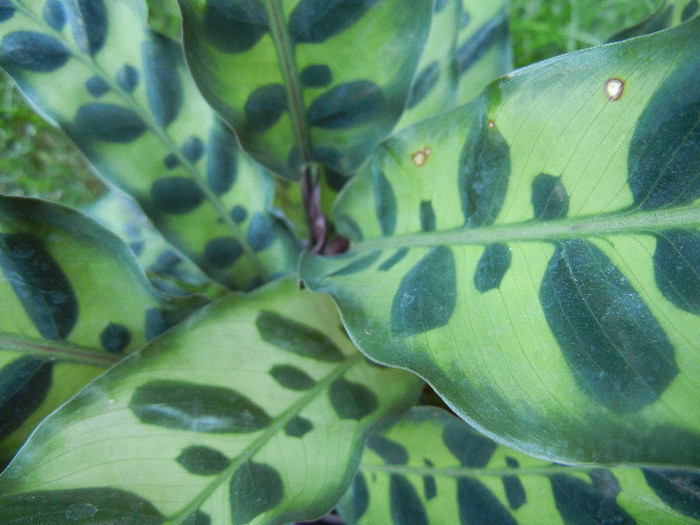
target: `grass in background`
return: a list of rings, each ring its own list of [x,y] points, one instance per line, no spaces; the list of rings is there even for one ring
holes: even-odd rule
[[[104,185],[96,179],[78,151],[62,132],[46,123],[25,103],[6,75],[0,73],[0,193],[43,198],[78,207],[91,203],[105,191]],[[600,44],[621,29],[637,23],[653,12],[662,0],[511,0],[511,30],[513,37],[515,66],[519,67],[566,52]],[[149,0],[149,21],[155,29],[174,38],[178,38],[179,26],[175,0]]]

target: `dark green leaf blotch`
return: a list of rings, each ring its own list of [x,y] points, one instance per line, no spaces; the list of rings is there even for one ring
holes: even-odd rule
[[[497,446],[495,442],[479,434],[472,430],[459,420],[445,426],[442,435],[443,442],[448,449],[463,466],[471,468],[484,468],[489,462],[491,457]]]
[[[408,100],[406,104],[406,109],[410,109],[418,105],[429,93],[438,82],[440,71],[438,61],[433,61],[421,71],[414,81]]]
[[[304,324],[299,323],[274,312],[262,310],[256,319],[256,326],[263,340],[280,348],[305,357],[327,362],[338,362],[344,360],[344,355],[330,338],[324,334]]]
[[[353,261],[348,264],[332,272],[327,276],[338,276],[349,275],[363,271],[371,266],[380,258],[382,251],[380,250],[376,250],[364,256],[358,257],[351,255],[348,257]],[[341,256],[337,256],[340,263],[342,255]]]
[[[219,269],[224,269],[233,265],[240,257],[244,253],[244,249],[238,240],[232,237],[224,237],[210,240],[205,247],[204,255],[208,263],[212,266]]]
[[[298,42],[309,43],[320,43],[347,29],[357,22],[377,0],[300,0],[290,17],[289,29],[292,39]]]
[[[549,220],[566,217],[569,206],[569,197],[563,184],[560,177],[555,177],[541,172],[534,180],[532,184],[531,197],[531,201],[534,211],[534,216],[536,219]]]
[[[367,441],[366,446],[375,453],[386,463],[392,465],[406,465],[410,459],[407,451],[403,445],[388,439],[378,434],[371,434]]]
[[[517,525],[517,520],[512,516],[508,510],[489,489],[488,487],[476,479],[468,477],[460,477],[457,482],[457,500],[461,524],[467,525],[475,523],[496,523],[504,525]]]
[[[159,179],[155,181],[151,188],[150,195],[154,205],[157,207],[159,212],[179,215],[189,213],[198,207],[205,199],[205,194],[194,180],[186,177],[174,176]]]
[[[270,423],[270,418],[264,410],[243,395],[231,389],[178,381],[156,380],[147,383],[136,389],[129,404],[130,408],[143,423],[196,432],[221,433],[250,433],[266,428]]]
[[[392,185],[381,170],[375,164],[372,169],[375,210],[376,214],[383,236],[391,236],[395,231],[397,217],[396,200]]]
[[[25,356],[11,362],[0,369],[0,441],[4,439],[20,426],[45,400],[52,384],[53,361],[30,356]]]
[[[362,472],[358,472],[355,476],[349,489],[346,497],[341,502],[339,506],[339,513],[346,523],[353,524],[358,522],[366,512],[369,507],[369,503],[370,495],[366,481]]]
[[[213,475],[219,473],[227,468],[230,463],[230,459],[220,451],[206,446],[195,445],[185,448],[175,460],[190,473],[198,475]]]
[[[408,253],[408,248],[402,248],[398,250],[382,263],[378,268],[381,271],[388,271],[402,260]]]
[[[499,214],[504,202],[510,175],[510,154],[508,145],[497,128],[491,129],[483,122],[479,122],[472,126],[461,153],[458,176],[459,192],[463,211],[467,226],[477,227],[491,225]]]
[[[696,520],[700,520],[700,473],[691,471],[667,469],[642,469],[647,482],[653,491],[671,508]]]
[[[255,212],[252,217],[250,222],[247,236],[250,247],[256,252],[261,251],[267,248],[273,243],[276,236],[272,220],[268,215],[257,212]]]
[[[45,22],[53,29],[60,32],[66,22],[66,13],[62,3],[60,0],[48,0],[45,5],[42,13]]]
[[[92,55],[96,54],[103,46],[105,42],[108,28],[107,13],[105,9],[103,0],[74,0],[64,3],[66,14],[70,23],[74,38],[80,49],[85,53]]]
[[[88,141],[92,140],[113,143],[124,144],[134,141],[146,131],[147,126],[138,114],[130,109],[115,105],[99,103],[90,103],[80,107],[75,117],[72,133],[80,136],[80,139]]]
[[[300,82],[306,87],[323,87],[329,85],[332,81],[332,73],[330,69],[327,65],[317,64],[319,65],[309,65],[302,70],[300,74]]]
[[[204,33],[219,50],[229,53],[239,53],[251,49],[262,37],[268,29],[267,15],[264,7],[259,0],[244,0],[233,3],[228,0],[207,0],[203,18],[204,28]]]
[[[681,230],[671,230],[657,236],[657,243],[653,259],[654,263],[655,280],[663,295],[677,307],[695,314],[700,314],[700,233]]]
[[[400,337],[407,337],[446,325],[449,321],[456,304],[456,269],[453,255],[449,248],[443,247],[438,247],[433,249],[408,272],[402,280],[393,301],[391,313],[391,330],[394,335]]]
[[[119,353],[123,351],[128,345],[131,339],[131,333],[127,327],[118,323],[111,323],[100,333],[100,341],[103,348],[108,352]]]
[[[345,129],[361,125],[376,115],[383,109],[385,100],[380,87],[372,82],[365,80],[361,80],[338,85],[320,96],[311,103],[308,112],[308,118],[310,125],[323,128],[334,129]]]
[[[204,144],[200,138],[191,134],[184,142],[182,148],[182,153],[190,162],[195,163],[199,160],[204,153],[205,148]]]
[[[132,92],[138,84],[139,76],[139,72],[133,67],[129,65],[125,65],[118,70],[116,77],[117,84],[124,90],[128,92]]]
[[[209,151],[207,167],[207,177],[209,185],[213,192],[217,195],[222,195],[228,192],[233,185],[235,181],[237,173],[237,167],[235,150],[236,146],[236,139],[231,130],[217,121],[217,125],[212,128],[209,135]]]
[[[309,420],[305,418],[301,417],[294,417],[286,424],[284,428],[285,434],[291,437],[295,437],[300,438],[306,434],[313,429],[313,423]]]
[[[17,68],[35,72],[50,72],[60,68],[69,60],[70,52],[59,41],[45,34],[26,31],[17,31],[5,35],[0,43],[0,64],[9,68]]]
[[[690,0],[684,8],[681,14],[681,21],[684,22],[688,20],[694,16],[697,12],[699,8],[700,4],[697,0]]]
[[[390,510],[393,525],[429,525],[428,517],[420,497],[413,486],[405,476],[396,474],[390,475]]]
[[[182,61],[181,51],[175,43],[154,33],[151,40],[143,43],[141,48],[146,89],[149,105],[156,120],[164,128],[176,119],[180,111],[183,101],[182,85],[178,72],[178,67]]]
[[[0,4],[0,23],[10,19],[14,15],[16,8],[10,6],[8,0],[3,0]]]
[[[211,519],[208,515],[203,512],[199,510],[192,514],[184,521],[182,525],[211,525]]]
[[[378,400],[375,394],[368,388],[362,384],[349,381],[341,377],[333,382],[330,386],[328,393],[331,404],[338,417],[342,419],[348,419],[359,420],[373,413],[379,406]]]
[[[88,91],[93,97],[98,98],[109,92],[110,88],[109,84],[102,78],[96,75],[91,77],[85,82],[85,86]]]
[[[466,41],[461,45],[457,51],[458,70],[460,75],[464,73],[474,64],[494,45],[508,36],[508,18],[503,11],[482,26]],[[464,12],[462,20],[470,20],[468,14]]]
[[[132,493],[112,488],[89,488],[52,491],[36,491],[0,497],[0,524],[28,525],[38,523],[36,517],[40,515],[40,523],[45,524],[72,523],[89,523],[129,525],[160,525],[165,517],[148,501]]]
[[[421,201],[420,208],[420,212],[421,230],[427,232],[435,230],[436,226],[436,220],[435,213],[433,208],[432,201],[427,201],[423,200],[425,201]]]
[[[590,242],[571,238],[554,251],[540,288],[540,300],[548,323],[568,363],[582,387],[609,409],[618,413],[636,411],[655,401],[669,385],[678,372],[673,348],[658,322],[641,297],[607,256]]]
[[[528,502],[525,490],[520,478],[516,475],[505,475],[503,478],[504,491],[510,508],[516,510]],[[519,468],[519,462],[514,458],[507,456],[506,461],[509,468],[515,469]]]
[[[639,118],[630,144],[628,158],[628,181],[636,204],[643,208],[650,209],[687,204],[700,197],[700,125],[700,54],[696,54],[690,63],[685,62],[657,90]]]
[[[474,278],[474,285],[479,292],[484,293],[488,291],[499,287],[504,276],[510,267],[511,261],[511,254],[509,249],[506,245],[500,244],[491,244],[486,246],[483,254],[478,263]]]
[[[269,372],[272,377],[282,386],[289,389],[301,391],[311,389],[315,384],[315,380],[302,370],[291,365],[274,365]]]
[[[55,340],[66,339],[75,325],[79,312],[78,301],[70,281],[49,251],[42,239],[30,233],[14,233],[12,234],[0,234],[0,266],[28,315],[41,335],[45,338]]]
[[[637,522],[622,508],[617,504],[615,491],[609,491],[604,488],[567,474],[556,474],[549,476],[556,507],[566,525],[586,525],[592,523],[612,523],[624,525],[631,525]]]
[[[272,84],[257,88],[249,96],[245,104],[244,109],[250,128],[258,132],[266,130],[276,124],[283,114],[287,109],[287,95],[284,86],[280,84]]]
[[[248,524],[252,519],[261,514],[272,509],[282,501],[284,493],[283,483],[279,473],[274,468],[264,464],[248,461],[235,472],[230,483],[230,501],[233,525]]]

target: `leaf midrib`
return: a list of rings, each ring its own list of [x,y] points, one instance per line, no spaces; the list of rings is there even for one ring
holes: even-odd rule
[[[353,250],[359,252],[381,249],[465,245],[486,245],[494,243],[552,241],[580,237],[604,237],[612,235],[656,233],[671,229],[684,228],[692,228],[700,226],[700,207],[696,205],[641,212],[637,209],[627,210],[595,216],[581,217],[550,221],[530,221],[513,224],[494,225],[480,228],[456,228],[448,230],[370,238],[353,242]]]

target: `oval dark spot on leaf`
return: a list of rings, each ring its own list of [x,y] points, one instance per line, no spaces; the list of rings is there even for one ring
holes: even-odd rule
[[[108,92],[110,88],[106,81],[101,78],[102,77],[94,76],[88,79],[85,84],[87,90],[93,97],[98,98],[102,96]]]
[[[378,166],[373,165],[372,169],[375,210],[378,221],[383,235],[388,236],[392,235],[395,229],[397,217],[396,200],[392,186],[384,174]]]
[[[313,429],[313,423],[309,420],[305,418],[301,417],[294,417],[285,425],[284,430],[285,434],[291,437],[301,438],[302,437]]]
[[[264,464],[247,461],[234,474],[230,482],[230,501],[233,525],[247,524],[255,517],[275,507],[282,501],[284,493],[284,486],[280,475],[277,470],[270,466]]]
[[[385,99],[380,87],[372,82],[365,80],[361,80],[338,85],[320,96],[311,103],[308,112],[309,125],[329,129],[346,129],[360,125],[379,114],[383,110]]]
[[[408,253],[408,248],[402,248],[398,250],[381,264],[378,268],[381,271],[388,271],[402,260]]]
[[[507,500],[510,508],[516,510],[527,503],[527,499],[525,489],[520,479],[517,475],[504,475],[502,479]],[[506,461],[507,466],[512,469],[519,469],[519,462],[514,458],[507,456]]]
[[[227,53],[239,53],[251,49],[262,37],[268,29],[267,15],[264,7],[259,0],[246,0],[233,3],[227,0],[207,0],[203,17],[204,33],[211,41],[214,46]]]
[[[410,109],[416,106],[427,96],[437,83],[440,73],[438,61],[433,61],[421,71],[414,81],[410,94],[406,103],[406,109]]]
[[[187,518],[183,523],[183,525],[211,525],[211,520],[210,516],[198,510]]]
[[[420,212],[421,230],[427,232],[435,230],[436,226],[436,219],[434,210],[432,205],[432,201],[421,201],[420,208]]]
[[[266,130],[275,125],[287,109],[287,95],[284,86],[280,84],[271,84],[255,89],[249,96],[245,104],[244,109],[249,125],[252,130],[259,132]]]
[[[448,3],[448,0],[435,0],[434,7],[434,12],[437,13],[441,12],[445,7]]]
[[[212,433],[250,433],[266,428],[270,423],[270,418],[265,411],[246,397],[232,389],[179,381],[155,380],[138,387],[130,400],[129,407],[143,423],[175,429]]]
[[[137,113],[130,109],[110,104],[90,103],[80,107],[74,120],[73,133],[80,136],[84,140],[93,140],[112,143],[127,143],[131,142],[143,134],[147,129],[146,125]]]
[[[145,316],[145,332],[147,340],[150,340],[160,335],[168,329],[172,324],[165,312],[156,308],[151,308],[146,311]]]
[[[637,523],[615,500],[615,495],[611,495],[595,485],[573,476],[565,474],[557,474],[549,476],[556,507],[565,523],[575,525],[590,523],[610,523],[631,525]]]
[[[230,463],[230,459],[220,451],[206,446],[195,445],[185,448],[175,460],[190,473],[198,475],[213,475],[219,473],[227,468]]]
[[[636,411],[655,401],[670,384],[678,372],[673,348],[658,322],[641,297],[607,256],[590,242],[578,239],[563,242],[551,258],[540,288],[540,299],[545,316],[566,360],[580,385],[608,409],[618,413]]]
[[[66,14],[62,2],[59,0],[48,0],[45,5],[43,11],[43,17],[46,23],[54,30],[59,31],[62,29],[66,22]]]
[[[0,440],[4,439],[17,429],[45,400],[52,384],[53,361],[46,359],[29,356],[24,356],[11,362],[0,369]]]
[[[106,351],[116,353],[122,352],[128,345],[131,339],[131,334],[128,328],[121,324],[115,323],[111,323],[101,332],[100,337],[101,345]]]
[[[431,475],[423,475],[423,481],[424,495],[427,500],[431,500],[437,496],[437,489],[435,477]]]
[[[125,65],[119,69],[116,76],[116,80],[119,86],[124,90],[128,92],[133,91],[138,84],[139,78],[139,74],[138,70],[133,67],[129,65]]]
[[[502,244],[492,244],[487,245],[478,263],[474,277],[474,285],[479,292],[484,293],[488,291],[499,287],[503,278],[510,267],[511,261],[511,253],[508,247]]]
[[[65,3],[66,14],[70,23],[74,38],[81,51],[88,54],[94,55],[101,49],[105,42],[108,28],[107,15],[104,5],[103,0],[73,0]]]
[[[184,142],[182,148],[183,155],[187,158],[190,162],[195,163],[199,160],[204,153],[205,147],[203,141],[199,138],[195,136],[189,136]]]
[[[348,523],[358,523],[369,507],[370,499],[370,495],[365,477],[361,472],[357,472],[348,491],[346,498],[341,500],[339,508],[342,518]]]
[[[71,55],[69,51],[57,40],[45,34],[27,31],[15,31],[4,36],[0,44],[0,63],[4,66],[10,68],[18,68],[36,72],[51,72],[65,65]]]
[[[39,491],[0,496],[0,523],[27,523],[27,516],[41,516],[41,523],[65,523],[77,518],[83,523],[91,522],[100,523],[116,523],[127,525],[161,525],[165,517],[148,501],[132,493],[112,488],[85,488],[51,491]]]
[[[256,252],[261,251],[269,247],[274,241],[276,237],[276,233],[271,218],[267,215],[257,212],[255,212],[251,219],[249,226],[247,238],[251,249]]]
[[[458,72],[461,75],[471,68],[493,46],[507,38],[509,34],[508,19],[504,10],[480,27],[475,33],[458,48],[457,53]],[[471,22],[471,17],[468,12],[464,12],[460,21],[461,27],[465,27]]]
[[[669,507],[696,520],[700,520],[700,474],[692,471],[668,469],[641,469],[649,486]]]
[[[289,24],[289,31],[293,41],[307,43],[318,43],[323,42],[333,36],[344,31],[356,23],[377,0],[301,0],[291,14]]]
[[[311,87],[323,87],[329,85],[332,81],[332,73],[330,69],[327,65],[316,64],[305,67],[300,74],[300,80],[303,86],[310,88]]]
[[[697,13],[699,8],[699,4],[698,0],[691,0],[683,9],[681,15],[681,21],[684,22],[691,18]]]
[[[447,324],[454,310],[456,302],[456,269],[453,255],[449,248],[443,247],[438,247],[433,249],[422,259],[403,277],[392,303],[391,318],[391,330],[393,335],[399,337],[407,337],[419,334]],[[436,281],[435,276],[441,276]]]
[[[216,238],[209,241],[205,247],[204,255],[208,263],[212,266],[219,269],[224,269],[233,265],[243,255],[244,251],[242,246],[239,241],[232,237]]]
[[[483,122],[476,122],[470,131],[462,151],[460,159],[458,180],[460,197],[463,211],[467,225],[474,227],[492,225],[499,214],[504,202],[511,170],[509,147],[497,129],[491,129]]]
[[[488,487],[476,479],[468,477],[460,477],[457,482],[457,500],[460,519],[460,523],[470,524],[473,523],[496,523],[504,525],[517,525],[518,523],[508,510],[490,490]]]
[[[378,260],[381,255],[381,250],[376,250],[359,258],[352,255],[348,256],[353,261],[327,275],[329,276],[338,276],[349,275],[363,271],[370,267]],[[337,256],[338,263],[342,261],[343,257],[342,255]]]
[[[450,424],[446,425],[442,434],[442,441],[448,449],[460,463],[463,466],[471,468],[483,468],[489,463],[491,456],[498,446],[495,442],[479,434],[472,430],[460,421],[455,421]]]
[[[331,404],[338,417],[342,419],[348,419],[359,420],[373,413],[378,408],[378,400],[375,394],[368,388],[362,384],[349,381],[343,378],[339,378],[331,384],[328,393]]]
[[[58,340],[66,339],[75,325],[79,311],[78,301],[70,281],[49,251],[42,239],[30,233],[15,233],[13,234],[0,234],[0,266],[27,314],[41,335],[47,339]]]
[[[311,389],[315,384],[314,378],[312,378],[302,370],[291,365],[274,365],[269,372],[272,377],[283,387],[293,390],[301,391]]]
[[[180,161],[178,157],[175,153],[169,153],[163,160],[166,169],[171,170],[175,168],[180,165]]]
[[[151,40],[143,43],[141,49],[145,85],[150,108],[156,120],[161,126],[166,127],[176,119],[180,111],[183,99],[182,86],[178,72],[183,60],[181,50],[177,44],[153,32]]]
[[[663,295],[677,307],[691,313],[700,314],[700,233],[681,230],[671,230],[657,236],[657,243],[653,259],[654,263],[655,280]]]
[[[556,177],[541,173],[533,180],[531,194],[531,201],[536,219],[547,220],[557,219],[566,217],[569,207],[569,197],[563,184],[560,177]]]
[[[390,511],[393,525],[428,525],[429,522],[425,508],[417,492],[413,486],[405,476],[396,474],[390,476],[389,492],[390,500]]]
[[[244,222],[248,216],[248,212],[244,207],[240,205],[235,205],[231,212],[231,216],[233,220],[236,224],[240,224]]]
[[[173,214],[185,214],[190,212],[197,208],[205,199],[205,195],[194,180],[184,177],[168,177],[157,180],[151,187],[150,196],[154,204],[161,212]]]
[[[700,171],[700,119],[700,54],[693,59],[694,64],[685,64],[670,75],[657,90],[639,118],[630,144],[628,158],[628,182],[636,205],[646,209],[685,205],[700,197],[700,179],[697,175]]]
[[[292,320],[277,313],[269,311],[261,311],[256,320],[255,324],[263,340],[280,348],[302,356],[326,362],[339,362],[344,360],[344,355],[330,338],[321,332],[307,325]]]
[[[386,438],[378,434],[371,434],[367,441],[366,446],[381,458],[386,464],[393,465],[406,465],[410,459],[407,451],[404,446],[396,442]]]
[[[231,131],[221,124],[218,124],[211,129],[209,136],[209,152],[207,168],[207,175],[209,186],[216,195],[222,195],[228,192],[233,185],[237,176],[236,149],[236,141],[235,137]]]

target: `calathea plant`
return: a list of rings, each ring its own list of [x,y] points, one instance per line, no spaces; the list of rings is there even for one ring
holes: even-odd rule
[[[39,113],[65,130],[113,191],[90,210],[78,211],[40,200],[0,197],[0,462],[0,523],[280,523],[316,519],[335,508],[346,523],[691,523],[700,520],[700,48],[697,0],[666,1],[648,22],[625,32],[623,41],[566,55],[511,73],[506,18],[501,3],[451,0],[180,0],[182,44],[149,30],[144,0],[0,0],[0,62]],[[430,398],[427,382],[445,403],[422,407]]]

